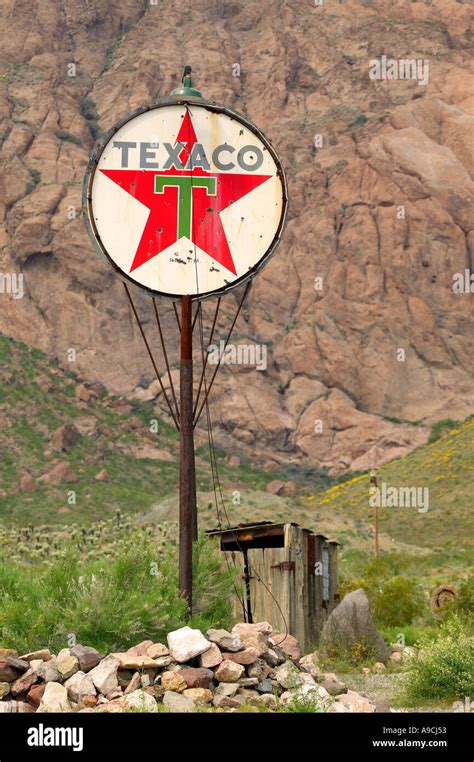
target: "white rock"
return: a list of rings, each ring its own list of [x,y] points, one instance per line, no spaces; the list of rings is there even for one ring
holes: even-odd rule
[[[202,654],[200,656],[200,666],[204,668],[211,668],[217,666],[222,662],[223,658],[222,654],[219,648],[215,643],[211,643],[210,648]]]
[[[296,698],[305,699],[303,698],[313,699],[318,702],[325,711],[327,711],[333,700],[327,691],[321,686],[312,685],[308,683],[305,683],[300,686],[287,691],[282,694],[279,700],[284,703],[288,701],[292,701]]]
[[[174,660],[180,663],[186,662],[202,654],[210,648],[210,643],[198,629],[193,629],[187,626],[169,633],[167,636],[168,645],[170,653]]]
[[[302,684],[304,681],[303,675],[292,662],[288,661],[275,669],[275,678],[282,687],[288,690],[297,687]]]
[[[99,693],[106,695],[118,687],[117,672],[120,663],[118,659],[111,655],[110,655],[105,658],[95,667],[88,673]]]
[[[46,688],[42,698],[37,712],[70,712],[72,711],[70,703],[68,699],[68,694],[66,688],[58,682],[51,681],[46,684]]]
[[[209,629],[207,632],[207,636],[210,641],[224,651],[235,652],[242,650],[244,646],[238,633],[230,633],[224,629]]]
[[[96,696],[96,691],[95,686],[89,674],[85,674],[83,671],[78,671],[65,682],[64,686],[67,690],[68,695],[71,700],[78,702],[83,696],[87,695]]]
[[[171,691],[166,691],[163,697],[163,703],[167,711],[173,713],[190,713],[196,710],[195,704],[193,700],[187,696]]]
[[[36,674],[46,683],[52,682],[56,682],[58,683],[62,680],[62,676],[58,668],[56,658],[52,658],[47,661],[42,661],[40,665],[35,669]]]
[[[230,698],[234,697],[237,693],[240,687],[238,682],[230,683],[225,682],[221,682],[214,691],[215,695],[220,695],[225,696]]]
[[[336,702],[341,704],[347,708],[349,712],[370,713],[375,712],[375,705],[356,692],[349,690],[347,693],[336,696]]]
[[[242,677],[245,672],[245,667],[230,660],[224,659],[217,667],[214,671],[215,678],[220,682],[230,683],[238,681]]]
[[[70,649],[62,649],[58,654],[56,658],[57,667],[63,679],[65,680],[72,676],[75,673],[79,671],[79,662],[77,658],[71,654]]]
[[[158,712],[158,706],[156,701],[153,696],[140,689],[138,689],[123,697],[123,703],[129,708],[134,708],[144,712]]]

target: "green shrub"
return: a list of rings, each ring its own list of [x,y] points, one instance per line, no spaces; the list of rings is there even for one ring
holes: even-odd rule
[[[151,540],[138,547],[122,542],[116,557],[110,560],[80,563],[78,554],[70,548],[44,572],[22,567],[0,567],[0,644],[23,651],[46,647],[56,651],[67,646],[72,636],[77,642],[95,647],[104,652],[122,650],[144,639],[163,640],[168,632],[187,624],[203,629],[229,626],[231,622],[231,600],[236,576],[234,568],[224,568],[222,558],[211,541],[205,537],[195,544],[193,561],[194,573],[194,614],[189,618],[184,599],[179,596],[177,550],[170,546],[164,554],[159,556]]]
[[[414,619],[422,613],[426,602],[420,587],[410,578],[398,576],[384,581],[382,588],[374,594],[373,609],[377,623],[383,626],[400,626],[412,623]]]
[[[57,138],[63,141],[69,142],[78,146],[82,145],[80,138],[66,131],[61,130],[55,133]]]
[[[431,428],[431,433],[428,439],[428,444],[432,444],[442,437],[445,433],[459,425],[459,422],[452,419],[444,419],[435,423]]]
[[[471,575],[460,584],[458,592],[458,597],[456,603],[456,607],[460,612],[467,613],[474,612],[474,575]]]
[[[333,703],[330,700],[321,698],[315,691],[304,695],[295,694],[292,698],[284,702],[278,701],[277,704],[277,711],[285,713],[320,713],[327,712],[331,703]]]
[[[342,580],[340,586],[342,596],[361,587],[366,593],[377,623],[381,627],[398,627],[411,624],[416,617],[427,614],[427,598],[418,582],[413,578],[400,574],[405,569],[411,571],[412,561],[407,559],[401,554],[390,554],[371,561],[365,566],[364,576]]]
[[[469,635],[464,624],[459,616],[454,615],[441,624],[438,637],[433,640],[422,638],[420,642],[421,650],[418,659],[411,660],[408,674],[407,691],[410,696],[419,700],[428,699],[444,700],[457,699],[474,695],[474,637]]]
[[[27,184],[25,192],[25,195],[29,195],[37,186],[41,180],[41,174],[39,170],[33,168],[29,170],[31,180]]]
[[[362,126],[366,124],[368,120],[366,116],[362,114],[357,117],[353,122],[349,124],[349,128],[354,128]]]

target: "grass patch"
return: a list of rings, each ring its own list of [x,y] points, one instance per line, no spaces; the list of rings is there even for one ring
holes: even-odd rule
[[[4,565],[0,566],[0,596],[3,600],[0,615],[0,641],[6,646],[26,651],[46,646],[55,652],[67,646],[72,633],[77,641],[107,652],[125,649],[148,637],[157,642],[163,642],[167,633],[186,624],[205,630],[211,627],[228,627],[231,623],[231,599],[235,582],[235,570],[224,567],[222,559],[216,550],[217,545],[204,537],[195,544],[193,562],[194,584],[194,608],[192,617],[187,614],[185,601],[178,593],[178,564],[176,548],[168,547],[160,557],[153,543],[144,541],[140,547],[124,540],[115,559],[81,563],[77,551],[71,547],[45,571]]]

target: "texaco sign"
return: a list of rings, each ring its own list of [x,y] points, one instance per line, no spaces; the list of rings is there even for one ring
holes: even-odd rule
[[[125,119],[109,133],[90,163],[84,185],[84,208],[89,233],[99,251],[123,278],[154,295],[172,298],[188,295],[197,298],[223,293],[248,279],[266,263],[279,241],[285,220],[287,199],[284,174],[275,151],[259,130],[241,115],[211,102],[176,98],[164,100]]]

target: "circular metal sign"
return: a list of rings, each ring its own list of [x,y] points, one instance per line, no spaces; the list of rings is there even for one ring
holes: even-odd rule
[[[265,264],[279,242],[286,217],[287,197],[285,176],[276,152],[260,131],[241,115],[215,103],[198,99],[169,98],[126,118],[110,132],[90,162],[84,184],[84,209],[88,231],[95,245],[123,279],[137,285],[153,295],[174,299],[187,295],[197,299],[221,294],[249,279]]]

